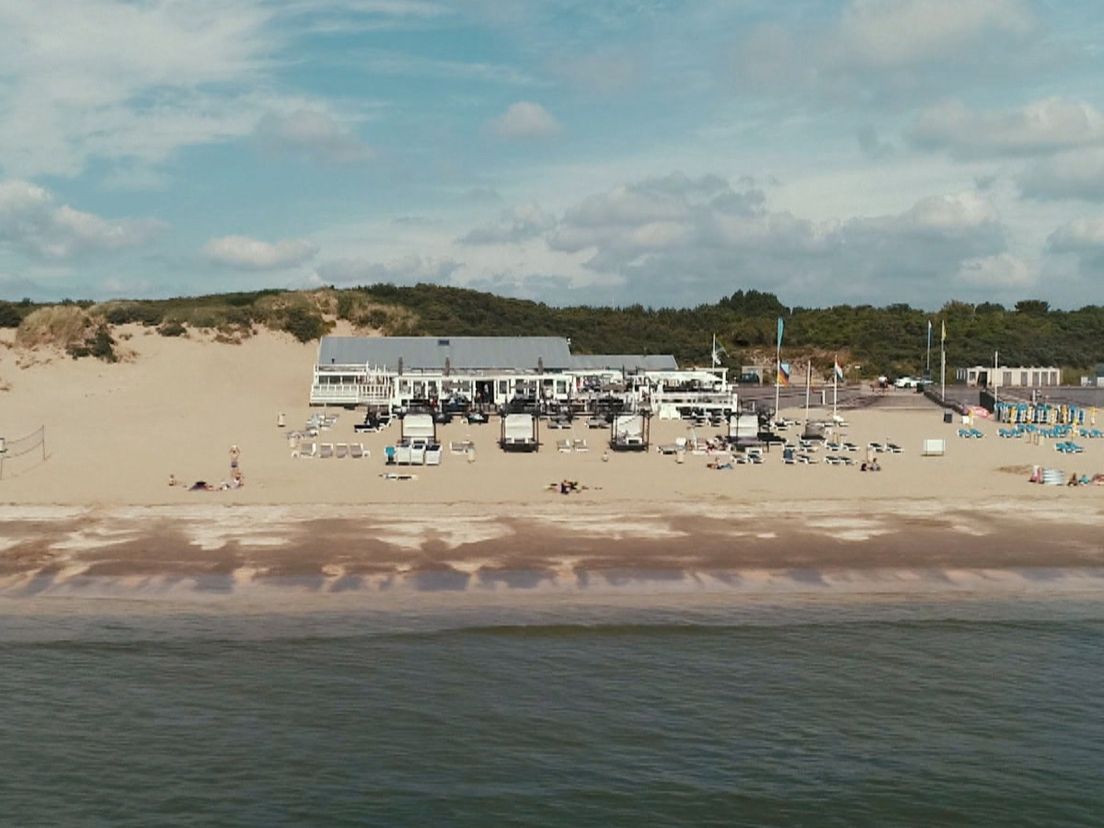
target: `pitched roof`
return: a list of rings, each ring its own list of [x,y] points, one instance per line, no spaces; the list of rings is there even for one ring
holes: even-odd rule
[[[344,337],[328,336],[322,338],[319,348],[318,365],[366,365],[397,371],[399,359],[403,361],[404,370],[443,370],[447,357],[451,370],[536,370],[539,362],[547,370],[564,370],[571,367],[572,360],[566,338],[555,337]]]
[[[574,370],[606,370],[649,371],[678,370],[678,365],[673,355],[635,355],[624,354],[620,355],[572,355],[572,366]]]

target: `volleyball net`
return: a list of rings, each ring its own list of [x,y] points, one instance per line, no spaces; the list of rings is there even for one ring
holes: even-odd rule
[[[32,462],[37,458],[44,463],[46,459],[45,427],[41,426],[36,430],[24,436],[16,438],[6,438],[0,435],[0,479],[3,479],[5,468],[18,458],[26,458]]]

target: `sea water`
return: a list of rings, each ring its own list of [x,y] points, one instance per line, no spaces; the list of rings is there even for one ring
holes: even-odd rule
[[[378,610],[366,595],[294,610],[243,609],[230,598],[199,608],[124,601],[9,602],[0,607],[0,823],[7,825],[556,825],[1104,825],[1104,601],[1093,595],[843,599],[794,595],[781,600],[733,596],[651,596],[632,602],[500,602]]]

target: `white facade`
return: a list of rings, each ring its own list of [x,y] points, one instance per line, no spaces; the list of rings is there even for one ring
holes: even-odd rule
[[[436,339],[426,337],[401,340],[364,339],[368,344],[362,348],[350,340],[321,343],[312,379],[309,403],[316,405],[366,406],[382,410],[404,409],[416,402],[443,403],[460,397],[477,406],[502,407],[517,398],[553,403],[582,403],[598,397],[619,396],[631,411],[643,407],[655,412],[665,408],[731,409],[735,403],[727,382],[726,368],[679,370],[673,357],[623,355],[570,357],[564,340],[525,337]],[[383,363],[353,363],[345,361],[354,355],[378,357]],[[474,368],[460,364],[462,360],[478,360],[478,364],[496,363],[507,366]],[[524,358],[513,357],[514,350],[529,350]]]
[[[956,369],[956,379],[972,387],[983,386],[991,388],[1013,387],[1030,388],[1046,387],[1061,385],[1061,369],[1054,367],[1039,367],[976,366]]]

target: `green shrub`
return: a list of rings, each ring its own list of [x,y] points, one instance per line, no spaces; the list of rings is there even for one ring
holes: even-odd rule
[[[75,359],[88,356],[97,358],[109,363],[117,362],[118,358],[114,350],[115,343],[106,324],[100,324],[90,336],[82,341],[69,346],[66,351]]]
[[[294,336],[301,342],[307,342],[318,339],[326,333],[328,327],[321,314],[301,306],[293,306],[287,310],[283,328]]]
[[[168,321],[161,325],[158,329],[159,334],[166,337],[177,337],[186,335],[187,331],[186,327],[178,321]]]
[[[11,302],[0,301],[0,328],[18,328],[21,322],[23,317],[17,306]]]

